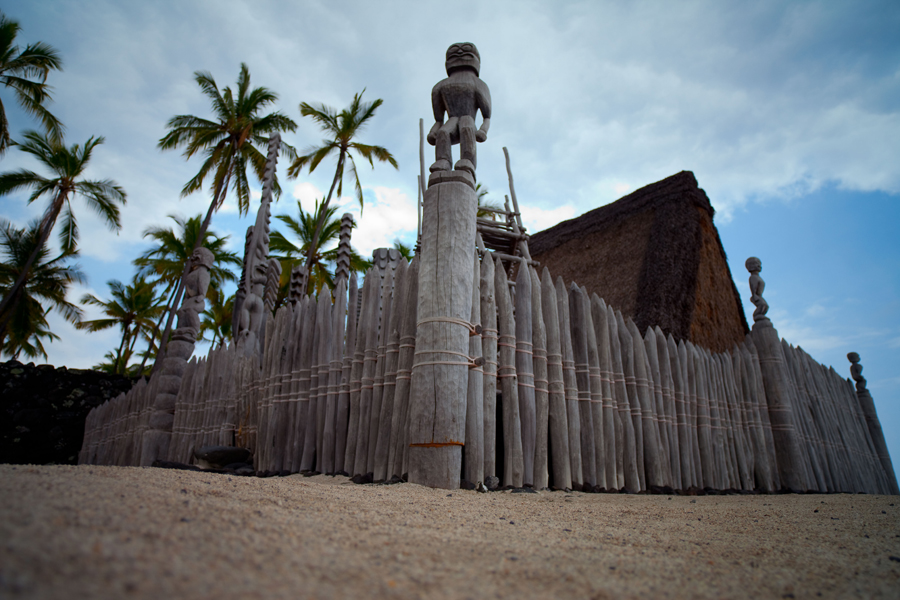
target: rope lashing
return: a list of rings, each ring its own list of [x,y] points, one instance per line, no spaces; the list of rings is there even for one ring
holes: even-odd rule
[[[483,330],[481,324],[473,324],[467,321],[450,317],[439,317],[430,317],[417,321],[417,328],[423,324],[434,322],[444,322],[459,325],[465,327],[469,332],[470,337],[477,335],[481,335]]]

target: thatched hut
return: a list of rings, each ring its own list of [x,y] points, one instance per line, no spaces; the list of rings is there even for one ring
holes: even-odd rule
[[[568,282],[573,280],[600,296],[634,320],[641,330],[657,325],[677,339],[690,340],[714,351],[724,351],[741,342],[749,330],[738,292],[733,281],[722,244],[713,222],[714,210],[691,172],[683,171],[661,181],[646,186],[618,200],[533,235],[529,244],[532,257]]]

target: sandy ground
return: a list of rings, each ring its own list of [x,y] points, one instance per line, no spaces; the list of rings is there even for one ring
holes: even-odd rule
[[[0,465],[0,598],[550,598],[643,598],[698,597],[737,598],[900,597],[900,497],[851,495],[736,496],[683,497],[545,492],[537,494],[433,490],[410,484],[387,486],[351,484],[346,478],[321,476],[260,479],[147,468]]]

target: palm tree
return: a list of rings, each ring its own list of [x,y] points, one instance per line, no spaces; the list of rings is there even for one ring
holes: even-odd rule
[[[290,274],[294,261],[303,256],[309,257],[310,248],[315,247],[309,272],[307,293],[319,292],[324,288],[333,289],[335,284],[334,279],[334,269],[338,255],[338,247],[334,245],[326,251],[326,247],[339,241],[341,222],[335,216],[338,206],[327,207],[317,199],[313,213],[307,213],[297,201],[298,218],[286,215],[277,215],[276,218],[285,224],[299,244],[289,240],[279,231],[273,231],[270,237],[270,250],[274,257],[282,262],[282,274],[278,299],[275,306],[281,306],[288,293]],[[364,272],[372,265],[351,248],[350,268],[352,272]],[[317,226],[320,221],[324,223],[317,243],[313,244]]]
[[[165,312],[161,315],[160,320],[150,334],[151,344],[155,342],[163,319],[170,310],[175,297],[175,292],[183,272],[184,267],[199,239],[201,220],[200,215],[186,219],[177,215],[168,215],[177,225],[176,229],[152,226],[145,230],[143,236],[154,240],[156,244],[132,262],[138,267],[138,273],[147,277],[152,285],[164,287],[163,296],[167,299]],[[230,236],[220,237],[208,228],[204,235],[203,246],[211,251],[214,257],[213,267],[210,271],[210,285],[207,297],[209,298],[227,282],[234,282],[238,279],[228,267],[240,268],[243,262],[235,253],[224,250]],[[140,368],[142,369],[151,353],[147,353]]]
[[[66,300],[66,294],[69,286],[74,283],[83,283],[86,279],[77,266],[68,266],[64,264],[76,255],[63,254],[47,261],[49,251],[44,247],[28,271],[25,280],[12,304],[14,310],[9,321],[8,336],[4,345],[0,346],[0,350],[15,359],[20,353],[30,358],[47,355],[41,339],[55,340],[60,338],[51,332],[45,317],[51,310],[55,310],[71,323],[78,323],[83,313],[78,307]],[[0,292],[5,294],[18,278],[33,251],[38,239],[38,223],[34,222],[26,229],[18,229],[6,220],[0,219],[0,246],[4,259],[0,266]]]
[[[494,211],[499,210],[503,210],[503,206],[496,202],[488,199],[487,198],[489,191],[486,186],[484,186],[480,183],[478,183],[475,189],[477,197],[477,212],[476,216],[493,220],[496,220],[497,215]]]
[[[114,372],[123,374],[127,373],[127,361],[134,351],[134,347],[142,332],[151,331],[156,319],[164,309],[161,297],[156,296],[153,285],[147,282],[144,277],[137,275],[128,286],[117,280],[111,280],[106,283],[110,287],[112,299],[105,301],[89,294],[84,295],[81,300],[82,304],[92,305],[100,308],[105,318],[83,321],[75,326],[80,329],[95,332],[119,326],[122,332],[122,338],[114,357]]]
[[[78,228],[70,200],[77,195],[82,196],[90,207],[102,217],[111,230],[118,231],[121,227],[120,221],[119,204],[125,205],[127,195],[120,186],[110,179],[98,180],[86,180],[80,179],[88,165],[95,147],[105,141],[103,137],[90,137],[84,145],[74,144],[68,147],[34,131],[27,131],[23,135],[26,141],[17,145],[21,150],[32,155],[54,174],[49,178],[25,169],[0,174],[0,196],[22,189],[31,189],[30,203],[45,195],[52,195],[52,200],[40,222],[37,241],[17,280],[5,295],[0,306],[0,346],[5,336],[9,319],[16,307],[12,305],[31,268],[44,248],[60,214],[63,219],[60,241],[62,254],[73,255],[77,246]]]
[[[210,342],[215,346],[222,346],[226,340],[232,337],[232,325],[235,296],[231,295],[223,304],[221,300],[224,294],[221,290],[212,290],[207,296],[209,304],[201,314],[202,321],[200,330],[201,340],[206,340],[206,334],[211,333]]]
[[[220,91],[210,72],[196,71],[194,77],[203,94],[210,99],[214,120],[188,115],[177,115],[167,122],[168,133],[159,141],[158,148],[168,150],[183,147],[186,160],[199,153],[206,157],[199,171],[183,188],[180,194],[184,197],[202,188],[207,178],[212,175],[211,189],[212,201],[202,224],[195,244],[199,244],[209,226],[213,213],[221,207],[231,186],[237,197],[238,206],[241,216],[249,210],[250,190],[246,167],[251,167],[259,180],[263,180],[266,156],[259,150],[267,146],[269,137],[277,132],[296,131],[296,122],[279,112],[262,114],[265,109],[276,102],[278,95],[264,87],[250,88],[250,76],[248,66],[242,63],[237,82],[236,95],[229,86]],[[183,290],[180,281],[162,340],[160,356],[164,352],[166,341],[174,316],[174,307],[178,305]],[[291,160],[297,154],[290,145],[282,142],[280,151]],[[276,178],[274,188],[276,195],[280,195],[280,188]],[[182,276],[188,271],[185,264]]]
[[[56,50],[47,44],[40,42],[29,44],[23,51],[14,41],[21,29],[17,21],[10,20],[0,13],[0,82],[4,87],[12,89],[20,106],[27,112],[40,120],[52,140],[58,143],[62,142],[63,125],[43,105],[51,100],[50,87],[46,85],[46,78],[51,70],[61,70],[62,62]],[[0,156],[4,153],[11,143],[8,122],[2,100],[0,100]]]
[[[374,169],[374,160],[388,163],[398,169],[398,163],[387,149],[374,145],[366,145],[352,140],[360,134],[384,100],[378,99],[371,103],[361,102],[365,90],[355,95],[350,105],[338,114],[334,109],[323,104],[315,107],[305,102],[300,104],[300,115],[312,117],[320,126],[327,137],[320,146],[307,149],[306,154],[295,159],[288,170],[289,177],[297,177],[306,167],[311,174],[324,158],[336,152],[338,155],[335,176],[323,205],[327,210],[336,187],[339,198],[342,194],[342,188],[345,165],[349,161],[349,169],[354,182],[358,202],[363,208],[363,195],[352,150],[367,160]],[[313,242],[307,251],[307,269],[311,272],[318,247],[318,241],[327,239],[319,236],[325,224],[326,211],[323,210],[317,223],[315,234],[310,238]]]
[[[403,258],[409,261],[413,259],[415,253],[413,247],[403,243],[399,238],[395,238],[393,245],[393,248],[397,250]]]

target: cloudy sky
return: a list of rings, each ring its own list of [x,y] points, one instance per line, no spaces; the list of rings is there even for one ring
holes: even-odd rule
[[[716,221],[739,290],[751,310],[744,260],[752,254],[761,257],[771,318],[782,336],[848,377],[847,351],[859,351],[893,457],[900,456],[900,84],[900,5],[894,1],[622,2],[235,2],[224,1],[78,2],[44,0],[40,2],[0,2],[3,12],[23,26],[19,42],[47,41],[61,51],[66,69],[52,75],[55,114],[66,124],[68,143],[103,134],[107,142],[96,150],[88,177],[116,179],[129,193],[120,234],[112,234],[76,200],[81,229],[81,265],[90,281],[70,294],[76,300],[86,293],[107,297],[107,279],[131,280],[133,259],[148,246],[140,236],[148,226],[171,225],[168,214],[197,215],[209,205],[207,192],[181,199],[178,192],[200,165],[155,148],[169,118],[177,114],[209,115],[209,105],[192,78],[196,70],[210,71],[220,87],[234,84],[242,61],[248,64],[254,86],[265,86],[280,94],[277,108],[300,123],[285,139],[300,149],[320,142],[318,127],[298,115],[300,101],[344,107],[357,91],[385,102],[360,140],[389,147],[401,166],[361,167],[366,207],[353,243],[362,252],[414,238],[419,117],[430,125],[430,88],[443,76],[443,53],[453,41],[474,41],[482,56],[482,78],[490,85],[494,110],[488,141],[479,145],[478,178],[498,200],[508,191],[501,147],[509,147],[522,212],[529,230],[540,230],[682,170],[692,170],[717,210]],[[53,318],[52,327],[63,339],[48,347],[51,364],[89,368],[118,343],[116,332],[86,336]],[[294,213],[297,199],[307,208],[329,188],[332,165],[290,182],[279,168],[285,192],[273,214]],[[213,219],[213,228],[238,247],[254,215],[241,218],[231,203]],[[0,214],[21,225],[39,215],[45,205],[26,206],[24,194],[0,198]],[[14,136],[36,124],[16,109],[8,90],[0,90]],[[36,165],[12,150],[0,162],[3,171]],[[360,213],[351,199],[345,199],[347,211]]]

